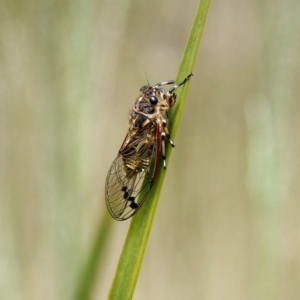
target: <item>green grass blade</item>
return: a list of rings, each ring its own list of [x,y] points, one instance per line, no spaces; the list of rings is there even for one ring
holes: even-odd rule
[[[93,288],[94,281],[96,277],[98,268],[102,261],[104,254],[106,242],[110,232],[112,221],[112,219],[107,212],[99,225],[97,233],[86,262],[84,264],[79,276],[78,284],[77,284],[74,297],[75,300],[85,300],[90,299]]]
[[[143,207],[132,219],[126,239],[117,268],[111,288],[109,292],[108,299],[115,300],[120,299],[125,300],[132,299],[141,264],[145,250],[160,193],[165,175],[165,170],[160,166],[157,175],[156,182]],[[177,82],[183,79],[192,71],[195,60],[209,5],[209,0],[202,0],[199,5],[196,14],[192,27],[182,58],[178,73],[176,78]],[[170,119],[169,126],[172,138],[174,139],[178,126],[189,82],[176,91],[178,101],[169,114]],[[166,156],[168,162],[171,152],[171,147],[167,147]]]

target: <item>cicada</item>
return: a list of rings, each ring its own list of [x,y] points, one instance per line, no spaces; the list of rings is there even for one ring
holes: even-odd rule
[[[134,104],[129,117],[129,130],[122,144],[117,156],[111,165],[107,175],[105,190],[106,204],[109,211],[113,218],[117,220],[125,220],[133,216],[142,206],[146,200],[153,185],[154,185],[159,163],[159,157],[161,152],[162,154],[164,168],[166,169],[165,143],[166,137],[173,148],[174,146],[169,134],[167,112],[176,103],[176,95],[173,91],[183,85],[194,74],[190,74],[183,80],[174,86],[170,90],[166,91],[160,86],[175,84],[174,80],[167,81],[158,83],[154,86],[147,85],[140,88],[140,93]],[[141,193],[142,197],[138,197]]]

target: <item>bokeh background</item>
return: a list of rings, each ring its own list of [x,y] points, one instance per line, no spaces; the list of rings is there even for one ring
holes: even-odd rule
[[[74,299],[80,272],[101,227],[105,223],[106,232],[91,299],[106,299],[130,221],[117,223],[108,218],[104,200],[104,184],[107,171],[121,144],[128,128],[128,113],[141,85],[146,84],[145,71],[151,84],[175,77],[197,6],[197,1],[159,1],[31,0],[25,1],[1,0],[0,21],[0,265],[0,298],[7,300]],[[300,291],[300,98],[300,4],[298,0],[276,1],[218,1],[211,2],[183,113],[150,237],[133,299],[158,300],[174,299],[237,300],[299,299]]]

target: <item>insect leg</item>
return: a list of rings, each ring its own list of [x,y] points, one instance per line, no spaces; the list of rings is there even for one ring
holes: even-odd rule
[[[162,153],[164,165],[164,169],[166,169],[166,162],[165,147],[165,138],[166,134],[165,132],[161,132],[162,148]]]
[[[190,74],[183,80],[179,83],[169,90],[169,93],[171,93],[176,89],[181,86],[184,85],[188,78],[189,78],[194,75],[192,73]]]
[[[169,81],[157,83],[155,86],[156,87],[158,87],[164,85],[174,84],[175,81],[173,80],[169,80]]]
[[[164,131],[165,132],[168,139],[172,147],[174,148],[175,146],[172,140],[171,140],[167,126],[166,120],[163,120],[162,123]]]

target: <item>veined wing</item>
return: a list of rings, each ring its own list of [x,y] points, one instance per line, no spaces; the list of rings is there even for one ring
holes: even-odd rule
[[[106,181],[106,205],[113,218],[117,220],[126,220],[135,214],[141,207],[145,201],[153,185],[155,178],[158,165],[158,161],[160,149],[160,137],[159,126],[156,124],[149,124],[145,127],[138,130],[133,134],[128,133],[120,149],[118,156],[113,162],[109,170]],[[151,165],[154,160],[155,162],[154,169],[152,174],[149,174]],[[138,197],[141,193],[143,195],[142,199],[139,201]]]

